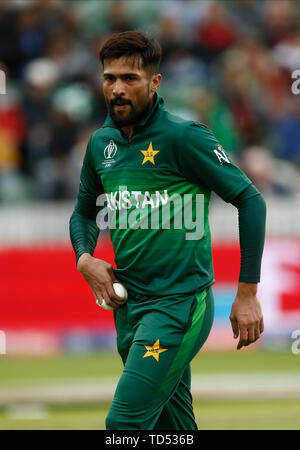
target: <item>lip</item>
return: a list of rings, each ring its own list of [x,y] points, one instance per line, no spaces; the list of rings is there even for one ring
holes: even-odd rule
[[[124,110],[125,109],[129,106],[131,105],[127,104],[119,105],[115,104],[114,107],[120,110]]]

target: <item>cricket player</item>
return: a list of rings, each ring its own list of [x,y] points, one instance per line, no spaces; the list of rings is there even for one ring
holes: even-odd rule
[[[257,295],[264,241],[266,208],[264,199],[248,178],[230,159],[209,129],[202,123],[185,120],[170,113],[165,108],[164,101],[157,93],[162,77],[159,71],[161,48],[157,41],[138,31],[130,31],[114,35],[105,42],[99,55],[103,66],[103,91],[109,114],[103,126],[92,134],[87,147],[82,169],[77,201],[70,223],[71,241],[76,254],[77,268],[91,287],[96,298],[113,307],[118,349],[124,366],[106,422],[106,428],[112,430],[197,430],[192,404],[190,362],[205,342],[212,327],[214,312],[212,285],[214,281],[210,233],[208,220],[211,191],[215,192],[224,200],[233,204],[238,209],[241,258],[239,281],[230,317],[234,338],[239,338],[237,350],[256,342],[264,329],[262,311]],[[93,257],[100,228],[104,228],[108,225],[115,253],[116,270],[105,261]],[[128,292],[128,301],[114,293],[113,282],[123,283]]]

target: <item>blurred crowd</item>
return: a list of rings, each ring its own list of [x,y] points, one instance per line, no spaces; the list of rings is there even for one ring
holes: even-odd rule
[[[292,92],[293,72],[300,69],[300,1],[290,0],[69,0],[0,0],[0,69],[6,73],[6,95],[0,94],[0,203],[33,200],[59,200],[72,198],[76,195],[81,165],[88,138],[94,130],[102,125],[106,115],[106,108],[101,89],[101,67],[97,56],[102,43],[111,33],[139,28],[160,40],[163,50],[162,70],[163,80],[159,93],[164,97],[169,110],[186,118],[201,121],[210,127],[226,150],[264,194],[290,196],[300,191],[300,96]]]

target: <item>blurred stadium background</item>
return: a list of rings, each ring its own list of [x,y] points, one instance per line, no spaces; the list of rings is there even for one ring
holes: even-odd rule
[[[213,429],[300,428],[300,354],[292,353],[292,343],[297,351],[293,331],[300,330],[300,96],[292,94],[293,72],[300,69],[300,2],[289,0],[128,0],[124,1],[68,0],[0,0],[0,69],[6,74],[6,95],[0,94],[0,269],[0,354],[0,376],[0,429],[37,428],[104,428],[104,418],[122,367],[116,351],[112,313],[101,310],[95,303],[91,291],[76,270],[74,256],[68,239],[68,222],[74,204],[84,152],[90,134],[104,122],[106,110],[101,90],[101,68],[98,62],[98,51],[103,41],[113,32],[139,28],[158,38],[163,48],[164,57],[161,69],[164,78],[160,91],[170,110],[184,117],[202,121],[210,127],[230,155],[248,175],[264,195],[268,206],[267,233],[259,295],[265,316],[265,333],[256,345],[236,353],[228,318],[235,293],[239,270],[239,253],[236,209],[213,196],[211,210],[211,226],[214,252],[216,316],[213,330],[203,350],[193,361],[193,391],[199,428]],[[114,256],[109,239],[102,239],[95,254],[113,263]]]

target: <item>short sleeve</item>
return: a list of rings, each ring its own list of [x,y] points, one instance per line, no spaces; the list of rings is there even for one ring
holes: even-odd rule
[[[221,198],[227,202],[231,201],[252,183],[249,179],[231,160],[213,134],[205,125],[197,122],[191,122],[183,128],[181,136],[177,141],[177,146],[179,166],[180,172],[192,183],[202,185],[218,194]]]

